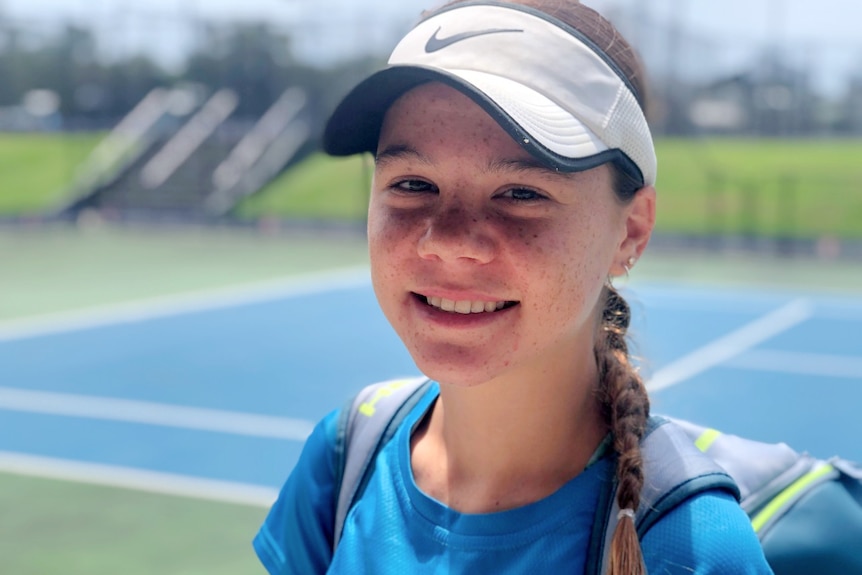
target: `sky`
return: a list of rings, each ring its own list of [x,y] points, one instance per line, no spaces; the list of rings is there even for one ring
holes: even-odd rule
[[[14,20],[46,26],[69,19],[92,25],[104,35],[104,48],[118,55],[145,48],[164,63],[178,62],[194,41],[189,22],[198,19],[221,21],[264,20],[293,30],[294,50],[301,57],[329,59],[364,50],[388,51],[398,35],[417,19],[423,8],[436,5],[438,0],[0,0],[0,13]],[[818,70],[816,81],[827,87],[851,68],[862,69],[862,35],[858,32],[862,16],[862,0],[724,0],[582,0],[587,4],[612,17],[633,42],[646,46],[641,50],[660,67],[673,61],[691,71],[719,72],[737,67],[751,59],[750,47],[770,43],[781,46],[790,57]],[[674,59],[667,42],[667,28],[676,25],[682,28],[692,47]]]

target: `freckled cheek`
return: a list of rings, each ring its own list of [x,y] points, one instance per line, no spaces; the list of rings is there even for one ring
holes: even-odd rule
[[[411,227],[409,219],[385,210],[377,211],[371,210],[369,214],[368,231],[369,252],[373,284],[382,307],[386,310],[393,304],[397,304],[399,299],[405,288],[404,280],[409,276],[412,255],[416,253],[415,240],[410,231]]]
[[[512,271],[518,279],[517,283],[524,285],[543,285],[550,281],[552,277],[557,275],[560,261],[562,248],[556,235],[547,233],[548,227],[546,222],[539,221],[535,222],[504,222],[497,227],[500,240],[500,252],[504,254],[506,259],[512,262]]]
[[[378,253],[382,255],[391,254],[397,251],[406,241],[406,234],[408,226],[406,221],[385,210],[369,211],[368,229],[368,236],[369,246],[372,256]]]
[[[587,305],[601,289],[605,278],[597,271],[600,267],[596,261],[596,249],[587,236],[580,238],[573,238],[569,235],[548,234],[539,237],[529,251],[529,255],[522,269],[523,273],[531,275],[536,281],[535,285],[541,293],[539,304],[550,318],[573,317],[581,317],[591,305]]]

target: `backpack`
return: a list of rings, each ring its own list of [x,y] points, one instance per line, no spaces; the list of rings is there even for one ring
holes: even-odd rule
[[[841,458],[822,460],[798,453],[785,444],[768,444],[722,433],[686,421],[653,415],[641,444],[646,478],[634,524],[641,538],[661,516],[689,497],[707,490],[722,489],[734,495],[749,516],[774,574],[862,575],[862,467]],[[384,382],[366,387],[349,402],[339,415],[335,449],[336,496],[333,550],[337,546],[348,512],[364,491],[372,473],[376,457],[433,383],[425,377]],[[616,484],[601,494],[587,557],[588,575],[602,575],[606,570],[610,541],[617,522]]]

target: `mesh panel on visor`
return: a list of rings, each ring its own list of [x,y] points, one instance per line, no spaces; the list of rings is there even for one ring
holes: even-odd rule
[[[637,101],[633,94],[628,90],[621,87],[618,101],[611,109],[604,132],[606,142],[610,147],[622,149],[641,170],[647,184],[654,184],[656,175],[657,165],[650,129]]]

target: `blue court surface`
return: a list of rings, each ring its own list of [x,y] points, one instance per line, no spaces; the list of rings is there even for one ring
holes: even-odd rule
[[[289,472],[311,427],[328,411],[339,406],[365,383],[417,373],[410,359],[378,309],[365,270],[348,271],[276,282],[242,290],[224,290],[0,324],[0,470],[168,491],[218,499],[266,503]],[[769,441],[780,441],[823,458],[838,454],[862,462],[862,297],[722,288],[688,287],[636,281],[624,289],[635,313],[631,333],[651,389],[654,412],[686,418],[729,432]]]

